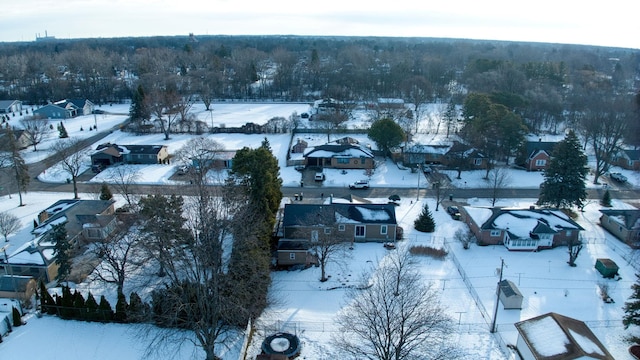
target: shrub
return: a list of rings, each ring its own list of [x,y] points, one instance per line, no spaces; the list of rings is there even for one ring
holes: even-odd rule
[[[443,249],[438,249],[427,246],[412,246],[409,251],[412,255],[416,255],[429,256],[436,259],[442,259],[448,255],[447,251]]]

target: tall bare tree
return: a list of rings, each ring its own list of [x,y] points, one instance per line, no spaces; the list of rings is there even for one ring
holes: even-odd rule
[[[135,272],[145,265],[147,257],[141,242],[143,238],[140,227],[135,224],[135,215],[124,215],[119,218],[118,227],[114,235],[108,238],[94,243],[92,249],[93,253],[97,256],[100,261],[92,273],[91,277],[102,282],[116,285],[118,296],[124,296],[124,285],[126,280]]]
[[[33,117],[20,120],[21,127],[23,128],[26,135],[29,141],[30,145],[32,145],[34,151],[37,151],[37,145],[47,138],[48,134],[52,131],[50,127],[50,123],[48,119],[35,116]]]
[[[409,258],[409,253],[400,251],[391,255],[366,281],[367,285],[359,289],[353,289],[348,293],[352,301],[338,314],[336,319],[339,329],[333,340],[338,347],[347,354],[359,359],[400,360],[421,358],[434,359],[453,359],[461,357],[448,338],[452,331],[452,322],[440,305],[437,292],[430,284],[426,285]]]
[[[138,208],[140,195],[134,193],[135,186],[141,175],[133,166],[125,165],[117,166],[109,169],[109,180],[116,192],[123,196],[127,204],[128,210],[135,212]]]
[[[489,185],[491,190],[491,196],[492,206],[494,206],[497,200],[500,195],[501,191],[509,185],[511,180],[508,172],[505,168],[501,167],[495,167],[490,170],[488,178]]]
[[[73,185],[74,196],[75,200],[79,198],[78,194],[77,179],[85,168],[85,163],[88,163],[87,158],[89,150],[81,139],[75,138],[71,138],[69,139],[61,139],[51,146],[50,150],[55,156],[60,158],[59,166],[66,172],[69,174],[70,178],[69,178]]]
[[[6,243],[8,240],[8,236],[13,233],[17,232],[22,227],[20,219],[16,216],[10,213],[6,212],[0,212],[0,234],[2,234]]]
[[[192,177],[192,181],[202,189],[199,185],[206,185],[210,183],[207,176],[210,170],[220,169],[223,165],[221,161],[220,153],[224,150],[222,145],[214,140],[204,137],[198,137],[190,140],[176,153],[176,157],[180,163],[191,166],[193,165],[190,173]]]
[[[3,144],[3,148],[6,148],[7,152],[0,152],[0,168],[5,166],[12,169],[12,179],[16,185],[19,198],[19,206],[24,206],[22,193],[27,192],[27,187],[30,182],[30,177],[28,171],[28,167],[21,154],[14,134],[11,128],[7,128],[5,139],[7,140],[5,144]]]

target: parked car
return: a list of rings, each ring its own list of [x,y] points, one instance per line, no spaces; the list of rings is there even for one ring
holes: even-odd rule
[[[319,172],[315,173],[315,175],[314,180],[317,181],[323,181],[325,180],[325,176],[324,173],[320,172]]]
[[[177,174],[180,175],[184,175],[188,173],[189,171],[189,166],[187,165],[182,165],[178,167]]]
[[[304,171],[306,167],[304,166],[306,165],[297,165],[293,168],[297,171]]]
[[[459,220],[461,219],[461,215],[457,206],[448,206],[446,210],[449,215],[455,220]]]
[[[100,173],[104,168],[102,164],[95,164],[93,165],[92,165],[91,169],[93,173]]]
[[[618,182],[623,183],[627,182],[627,178],[623,175],[620,173],[611,173],[610,176],[611,179]]]
[[[352,189],[368,189],[369,187],[369,181],[367,180],[359,180],[349,185],[349,188]]]
[[[304,111],[301,115],[301,118],[307,119],[309,118],[309,114],[305,112]]]

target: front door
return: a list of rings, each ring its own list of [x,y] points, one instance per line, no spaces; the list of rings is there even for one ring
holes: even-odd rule
[[[355,237],[365,237],[365,226],[363,225],[356,225],[355,228]]]

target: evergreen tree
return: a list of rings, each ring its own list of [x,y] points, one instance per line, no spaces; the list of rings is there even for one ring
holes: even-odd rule
[[[95,299],[95,298],[91,292],[89,292],[87,298],[85,302],[86,316],[86,320],[89,321],[98,321],[98,304]]]
[[[130,298],[129,305],[127,311],[127,317],[128,321],[133,322],[141,322],[146,321],[149,313],[149,308],[148,304],[144,303],[143,302],[140,297],[135,291],[130,294]]]
[[[62,296],[60,302],[59,316],[64,319],[69,319],[73,318],[74,310],[74,297],[70,290],[70,288],[66,286],[62,286]]]
[[[430,233],[435,231],[435,223],[432,215],[426,202],[425,204],[422,211],[418,218],[414,221],[414,225],[415,229],[422,232],[426,232]]]
[[[111,306],[107,299],[106,299],[104,295],[102,295],[98,306],[99,317],[100,321],[105,322],[109,322],[113,321],[114,314]]]
[[[611,196],[609,190],[606,190],[604,194],[603,193],[603,197],[600,202],[602,206],[607,207],[611,207],[612,205],[611,200]]]
[[[56,312],[56,308],[55,307],[56,303],[51,295],[48,291],[43,281],[40,281],[40,305],[42,313],[46,313],[53,316]]]
[[[587,162],[587,156],[583,153],[580,142],[574,132],[570,131],[564,139],[556,145],[553,151],[549,165],[544,174],[544,181],[541,186],[540,196],[538,200],[538,204],[543,205],[550,205],[557,208],[565,208],[575,205],[579,207],[583,206],[587,197],[585,180],[588,173]]]
[[[65,223],[61,223],[53,226],[51,233],[51,239],[54,244],[54,249],[55,263],[59,266],[56,280],[61,281],[65,281],[71,271],[71,245],[67,237],[67,233]]]
[[[130,118],[132,122],[138,123],[145,120],[150,119],[151,113],[146,99],[146,95],[142,85],[138,85],[137,89],[133,92],[129,114]]]
[[[383,151],[386,157],[391,154],[391,149],[401,144],[405,139],[405,133],[401,126],[391,119],[386,118],[375,121],[368,130],[368,137],[376,143],[379,149]]]
[[[73,316],[74,319],[83,320],[87,320],[86,315],[86,310],[84,296],[83,298],[82,294],[75,290],[73,295],[74,299],[73,304],[74,309]]]
[[[111,191],[106,183],[103,183],[101,186],[99,199],[102,200],[109,200],[113,198],[113,195]]]
[[[67,131],[62,122],[60,122],[57,127],[59,134],[59,138],[68,138],[69,136]]]
[[[20,312],[16,307],[12,307],[13,326],[16,327],[21,326],[22,324],[22,320]]]
[[[628,300],[623,307],[625,315],[623,317],[623,323],[626,330],[630,325],[640,326],[640,274],[636,274],[636,282],[631,287],[632,293]]]
[[[127,318],[128,306],[124,294],[120,293],[119,292],[115,310],[114,319],[116,322],[120,322],[122,323],[127,322]]]

